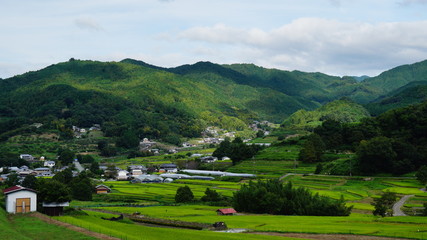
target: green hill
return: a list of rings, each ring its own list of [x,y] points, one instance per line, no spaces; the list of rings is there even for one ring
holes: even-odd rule
[[[192,137],[197,136],[207,124],[213,124],[230,129],[243,129],[251,119],[266,119],[272,121],[277,121],[300,109],[313,109],[320,104],[309,100],[290,96],[270,88],[261,88],[237,83],[234,76],[226,77],[235,73],[218,65],[209,66],[208,71],[199,71],[194,74],[196,67],[185,73],[182,68],[164,69],[136,61],[126,60],[120,63],[70,60],[70,61],[53,65],[41,70],[0,81],[0,111],[4,121],[19,117],[34,122],[48,123],[55,119],[65,119],[69,125],[87,127],[99,122],[113,135],[121,135],[126,129],[130,128],[140,135],[158,138],[172,135]],[[216,67],[221,71],[210,71]],[[5,128],[3,132],[11,129]]]
[[[357,82],[354,77],[341,77],[331,76],[321,73],[308,73],[297,71],[285,71],[274,69],[268,69],[249,64],[222,65],[209,62],[203,62],[171,68],[158,67],[141,61],[126,59],[120,62],[83,61],[70,59],[70,61],[52,65],[43,69],[6,79],[0,80],[0,134],[14,129],[26,123],[36,122],[49,123],[57,119],[64,119],[67,126],[75,125],[87,127],[95,123],[102,124],[110,135],[120,135],[128,128],[138,135],[157,138],[167,137],[197,136],[206,125],[215,125],[232,130],[244,128],[248,122],[257,119],[279,122],[296,112],[289,121],[297,125],[317,122],[324,118],[344,119],[344,121],[358,121],[360,116],[366,116],[365,111],[352,105],[332,110],[321,110],[321,114],[304,111],[315,109],[324,104],[343,97],[348,97],[358,103],[366,103],[418,79],[424,81],[427,61],[395,68],[376,77]],[[410,97],[412,91],[423,91],[420,87],[417,89],[408,88],[400,93]],[[401,106],[396,104],[389,107]]]
[[[413,104],[420,103],[427,100],[427,81],[423,81],[419,82],[412,82],[388,94],[377,99],[373,102],[364,106],[370,111],[370,113],[374,115],[378,115],[391,109],[393,109],[408,106]]]
[[[352,94],[351,98],[357,100],[361,100],[358,102],[366,103],[375,99],[379,96],[384,95],[402,87],[412,82],[421,81],[427,81],[427,60],[425,60],[420,62],[412,64],[399,66],[390,70],[386,71],[375,77],[365,79],[361,84],[374,94],[368,95],[364,95],[357,92]]]
[[[366,117],[370,116],[368,111],[362,106],[350,100],[346,99],[340,99],[342,100],[337,100],[324,105],[321,107],[313,111],[299,110],[293,114],[282,123],[282,126],[289,128],[295,127],[300,128],[315,127],[320,125],[325,120],[330,119],[335,120],[341,122],[357,122]]]

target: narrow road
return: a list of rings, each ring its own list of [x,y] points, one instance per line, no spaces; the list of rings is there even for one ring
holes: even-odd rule
[[[80,227],[67,223],[56,220],[51,218],[46,215],[36,212],[32,212],[29,216],[35,217],[47,223],[52,224],[59,226],[61,226],[77,232],[100,239],[111,240],[120,240],[120,238],[118,238],[110,236],[100,233],[91,231],[87,229]],[[57,237],[60,238],[60,236]]]
[[[409,198],[415,196],[413,195],[405,195],[397,202],[393,205],[393,216],[407,216],[401,209],[404,204]]]
[[[75,161],[73,162],[75,166],[79,173],[80,172],[84,171],[84,169],[78,161]]]
[[[295,175],[295,173],[288,173],[284,175],[279,178],[279,181],[281,181],[285,178],[291,175]]]

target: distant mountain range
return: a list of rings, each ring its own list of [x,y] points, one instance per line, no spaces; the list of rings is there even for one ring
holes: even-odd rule
[[[48,122],[57,119],[64,119],[67,123],[82,126],[88,126],[95,123],[103,124],[114,136],[130,128],[141,135],[156,137],[175,136],[196,136],[205,125],[213,124],[231,129],[242,129],[246,123],[254,119],[262,119],[281,122],[299,109],[313,110],[329,102],[346,97],[357,103],[364,104],[375,113],[397,106],[418,102],[425,98],[425,83],[427,79],[427,61],[398,67],[385,72],[376,77],[369,77],[362,80],[351,77],[339,77],[318,73],[308,73],[297,71],[285,71],[274,69],[268,69],[250,64],[221,65],[208,62],[203,62],[171,68],[163,68],[132,59],[126,59],[120,62],[101,62],[70,59],[70,61],[52,65],[38,71],[30,72],[0,81],[0,123],[18,118],[30,121]],[[419,96],[411,93],[420,92]]]

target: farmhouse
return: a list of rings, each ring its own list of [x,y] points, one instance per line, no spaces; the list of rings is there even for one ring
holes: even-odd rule
[[[55,161],[45,161],[44,164],[45,167],[47,167],[51,168],[55,166]]]
[[[216,211],[218,215],[233,215],[238,212],[235,209],[231,208],[227,208],[225,209],[217,209]]]
[[[117,176],[117,180],[128,180],[129,178],[128,176],[129,172],[125,170],[120,170],[119,172],[118,170]]]
[[[159,172],[170,172],[174,173],[178,172],[178,168],[176,164],[162,164],[160,167]]]
[[[18,185],[2,190],[5,196],[6,208],[7,213],[24,213],[36,211],[37,209],[36,205],[37,201],[37,195],[35,190],[23,187]]]
[[[200,159],[202,163],[211,163],[217,161],[218,159],[217,157],[209,156],[204,156],[206,157],[201,157]]]
[[[35,159],[32,155],[28,154],[20,154],[20,159],[23,159],[27,161],[33,161]]]
[[[95,188],[96,194],[106,194],[111,192],[111,189],[108,187],[104,185],[97,185]]]

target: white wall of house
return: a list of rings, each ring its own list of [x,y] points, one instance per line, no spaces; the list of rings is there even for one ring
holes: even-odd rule
[[[16,199],[19,198],[30,198],[30,212],[33,212],[37,210],[37,194],[34,192],[25,190],[21,190],[19,191],[7,194],[5,199],[6,201],[6,211],[9,213],[16,213]]]

